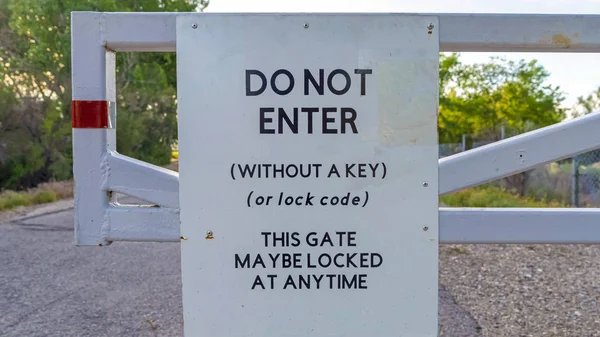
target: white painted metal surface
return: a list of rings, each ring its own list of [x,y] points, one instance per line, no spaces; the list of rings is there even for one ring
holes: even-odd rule
[[[600,15],[563,15],[541,14],[440,14],[440,50],[445,51],[468,52],[566,52],[570,53],[585,52],[600,52]]]
[[[432,15],[439,18],[440,38],[440,51],[486,52],[600,52],[600,15],[512,14],[497,14],[425,13],[416,15]],[[93,13],[96,21],[102,22],[104,29],[102,33],[107,48],[116,51],[176,51],[176,30],[175,26],[176,16],[190,15],[186,13]]]
[[[116,191],[134,197],[138,198],[159,206],[170,208],[179,208],[179,177],[178,173],[173,171],[122,155],[114,151],[107,151],[103,168],[103,189],[107,191]]]
[[[103,158],[108,150],[114,150],[116,146],[116,129],[85,129],[73,128],[73,171],[75,180],[74,197],[75,202],[74,219],[75,238],[78,245],[105,245],[109,242],[102,236],[102,226],[106,208],[109,203],[109,196],[101,187]],[[95,20],[90,20],[91,14],[84,14],[72,16],[72,84],[72,100],[115,101],[115,54],[105,49],[102,43],[101,32]]]
[[[440,243],[481,243],[544,244],[587,244],[600,242],[600,209],[537,208],[440,208]]]
[[[180,236],[179,210],[177,209],[142,206],[137,206],[109,206],[106,211],[106,216],[103,228],[103,236],[108,242],[117,241],[146,241],[179,242]]]
[[[184,324],[186,336],[344,336],[348,337],[437,336],[438,246],[437,119],[439,43],[437,30],[426,27],[438,25],[435,17],[388,15],[263,15],[226,14],[181,16],[177,26],[181,231]],[[321,94],[306,75],[308,71],[323,85]],[[246,166],[255,173],[250,178]]]

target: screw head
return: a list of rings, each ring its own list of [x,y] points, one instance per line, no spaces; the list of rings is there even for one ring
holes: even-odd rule
[[[428,187],[428,183],[426,182],[424,182],[422,183],[423,187]]]
[[[193,25],[192,23],[192,28],[194,29],[198,28],[198,26],[195,22]]]
[[[210,230],[209,229],[206,233],[207,236],[213,236],[213,232]]]
[[[428,30],[433,30],[434,26],[433,23],[429,23],[429,25],[427,27]]]
[[[428,231],[429,228],[427,226],[423,226],[425,227],[422,227],[423,232],[424,231]]]
[[[303,26],[305,29],[309,28],[309,24],[305,22],[303,25]]]

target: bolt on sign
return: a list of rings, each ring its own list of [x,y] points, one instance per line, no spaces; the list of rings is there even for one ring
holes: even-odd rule
[[[346,337],[437,336],[438,244],[438,163],[437,118],[439,44],[437,17],[417,15],[373,14],[196,14],[179,16],[177,24],[181,232],[184,325],[186,336],[239,337],[244,336],[309,337],[342,336]]]

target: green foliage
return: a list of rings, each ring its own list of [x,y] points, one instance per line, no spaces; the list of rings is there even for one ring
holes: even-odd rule
[[[38,204],[48,203],[53,202],[57,200],[57,196],[56,195],[53,191],[49,190],[42,190],[33,196],[33,203]]]
[[[41,189],[39,190],[25,191],[21,192],[11,191],[7,191],[0,193],[0,211],[4,210],[8,210],[17,207],[22,206],[26,206],[38,204],[48,203],[56,201],[58,198],[57,194],[53,190],[47,189]]]
[[[461,64],[458,54],[440,55],[440,104],[439,123],[441,143],[459,143],[464,133],[484,140],[498,140],[500,136],[500,128],[504,124],[508,132],[514,134],[520,133],[559,122],[565,117],[565,110],[559,107],[564,98],[558,88],[543,84],[550,74],[535,61],[527,62],[514,62],[492,57],[488,63],[472,64]]]
[[[175,55],[171,53],[138,53],[118,55],[117,61],[121,68],[130,69],[126,72],[119,72],[118,80],[121,85],[118,98],[119,104],[117,118],[117,126],[118,152],[157,164],[164,165],[169,163],[171,158],[171,149],[177,138],[176,97],[176,68]]]
[[[533,208],[542,207],[566,207],[565,205],[555,201],[543,200],[538,200],[532,197],[521,197],[510,192],[502,188],[493,186],[481,186],[460,191],[440,198],[441,202],[450,207],[529,207]]]
[[[572,113],[573,116],[576,117],[588,114],[594,112],[600,111],[600,87],[586,97],[582,96],[578,97],[576,105]]]
[[[31,205],[31,199],[28,194],[11,191],[7,191],[0,194],[0,210],[4,210],[11,209],[16,207],[21,206]]]
[[[29,188],[45,181],[67,179],[72,175],[71,104],[71,48],[70,11],[145,12],[169,11],[186,12],[202,10],[209,4],[206,0],[4,0],[0,4],[0,146],[0,188]],[[118,53],[117,71],[118,105],[118,140],[117,149],[122,153],[157,164],[169,163],[171,146],[176,141],[176,69],[174,54],[144,53]]]
[[[569,189],[559,188],[542,184],[532,184],[527,187],[527,192],[526,196],[531,199],[541,202],[550,204],[555,203],[566,205],[571,203],[571,192]],[[571,179],[571,175],[566,175],[565,178],[567,179]]]

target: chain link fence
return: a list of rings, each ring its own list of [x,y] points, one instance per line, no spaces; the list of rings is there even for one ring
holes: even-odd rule
[[[520,195],[534,198],[539,200],[554,201],[574,207],[600,207],[600,149],[581,154],[575,157],[536,167],[531,170],[492,182],[493,185],[500,186]],[[450,144],[440,144],[439,151],[441,158],[468,150],[464,143],[454,143]],[[491,143],[491,141],[472,141],[471,149]]]
[[[593,151],[581,154],[573,158],[572,183],[573,188],[572,195],[572,205],[576,207],[580,206],[595,207],[599,207],[600,205],[599,193],[600,187],[600,150]]]

